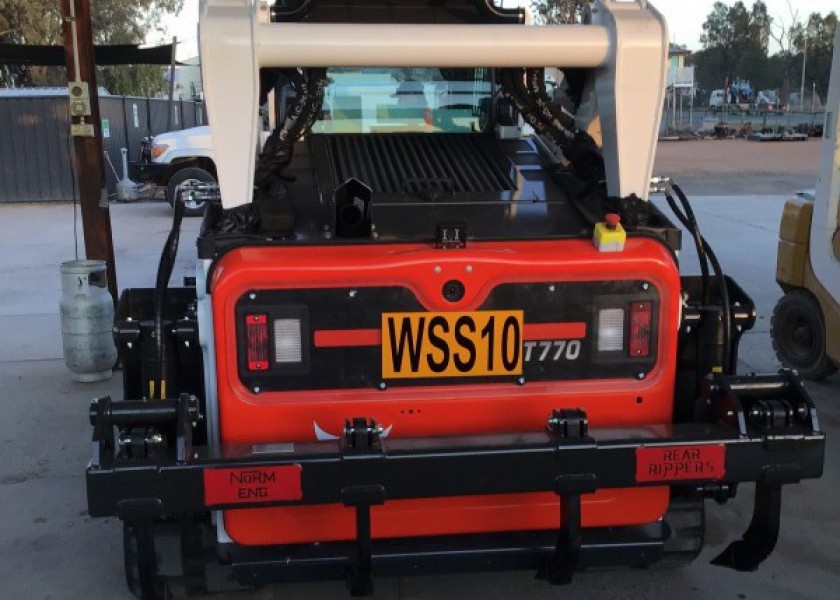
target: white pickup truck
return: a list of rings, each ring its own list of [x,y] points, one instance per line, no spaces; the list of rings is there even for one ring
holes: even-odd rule
[[[216,183],[216,172],[209,126],[200,126],[178,131],[167,132],[145,139],[141,147],[141,159],[131,164],[131,178],[136,181],[151,182],[166,188],[165,197],[172,206],[182,186],[199,183]],[[188,216],[202,216],[206,201],[196,194],[185,190],[182,196],[186,209],[184,213]]]

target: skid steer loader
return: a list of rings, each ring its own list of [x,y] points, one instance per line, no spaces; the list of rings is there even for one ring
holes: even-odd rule
[[[718,565],[754,570],[776,546],[783,486],[821,476],[825,441],[812,403],[795,373],[737,374],[738,337],[756,320],[753,304],[705,244],[687,198],[673,181],[650,179],[665,85],[668,36],[664,20],[648,2],[596,1],[581,25],[529,26],[522,11],[499,8],[490,0],[300,0],[292,2],[204,0],[200,23],[202,67],[219,183],[191,191],[209,199],[199,240],[196,277],[183,287],[169,287],[183,210],[179,202],[154,288],[125,290],[120,300],[114,329],[124,368],[124,399],[98,398],[92,403],[93,455],[86,473],[90,515],[117,516],[123,523],[127,583],[139,597],[304,580],[345,579],[353,596],[371,593],[374,576],[530,568],[552,583],[568,583],[579,568],[691,561],[703,547],[704,499],[727,500],[745,483],[755,483],[755,510],[745,534],[714,560]],[[681,230],[648,200],[652,182],[683,223],[701,259],[701,276],[680,276]],[[261,146],[256,115],[263,104],[278,112],[275,129]],[[544,67],[562,75],[568,110],[547,94]]]

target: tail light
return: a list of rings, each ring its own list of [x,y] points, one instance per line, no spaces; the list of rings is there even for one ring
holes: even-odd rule
[[[268,369],[269,365],[269,346],[268,319],[266,314],[250,314],[245,316],[247,350],[247,363],[249,371],[264,371]]]
[[[646,301],[640,301],[631,303],[630,312],[630,335],[628,352],[631,357],[646,357],[650,355],[651,343],[651,330],[653,309],[652,302]]]

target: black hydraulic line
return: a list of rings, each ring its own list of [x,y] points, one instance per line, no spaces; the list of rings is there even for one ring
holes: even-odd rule
[[[255,186],[262,187],[267,183],[274,169],[275,164],[284,160],[289,148],[287,140],[293,136],[295,127],[302,114],[309,96],[309,90],[306,79],[299,69],[292,69],[284,72],[296,92],[294,102],[288,111],[283,123],[275,128],[265,143],[255,170]]]
[[[502,86],[502,91],[506,98],[511,101],[515,109],[536,132],[546,137],[553,143],[562,148],[567,145],[567,141],[538,116],[527,100],[527,92],[522,82],[518,80],[521,74],[520,70],[510,69],[499,69],[499,75]]]
[[[559,129],[567,131],[572,135],[576,134],[578,130],[577,124],[573,116],[567,113],[559,106],[554,104],[548,96],[547,90],[545,86],[545,69],[539,68],[528,68],[526,71],[526,80],[527,88],[534,103],[538,111],[538,116],[548,123]]]
[[[310,100],[304,110],[303,117],[299,122],[299,126],[295,133],[294,141],[303,133],[309,131],[318,117],[323,106],[324,96],[324,92],[328,82],[326,69],[320,68],[318,69],[310,69],[308,73],[311,91]]]
[[[165,366],[167,362],[166,345],[164,341],[163,316],[168,285],[173,270],[179,244],[181,224],[186,207],[180,197],[175,197],[174,202],[174,210],[172,227],[163,248],[158,267],[153,299],[154,315],[154,336],[156,364],[156,381],[150,382],[149,399],[157,398],[163,400],[166,396],[166,371]]]
[[[701,272],[701,282],[702,288],[701,297],[703,305],[708,305],[710,300],[709,281],[709,266],[704,244],[696,228],[696,220],[693,225],[688,218],[679,208],[671,194],[666,192],[665,197],[668,204],[672,211],[678,219],[689,232],[694,240],[695,245],[698,256]]]
[[[544,136],[561,149],[564,155],[570,163],[575,174],[586,182],[600,182],[605,178],[603,159],[595,142],[588,133],[577,128],[572,119],[569,129],[562,124],[572,118],[566,114],[560,119],[545,114],[555,115],[547,107],[543,113],[536,105],[535,97],[540,95],[525,85],[524,78],[525,71],[518,69],[503,69],[501,79],[505,96],[513,103],[514,107],[539,134]]]
[[[732,309],[729,299],[729,293],[725,278],[720,264],[714,252],[704,237],[700,234],[700,238],[709,260],[715,272],[720,290],[723,308],[724,330],[724,369],[726,373],[730,373],[731,361],[731,329],[733,324]],[[686,211],[686,215],[696,224],[693,211],[687,197],[679,185],[672,184],[672,187],[677,195]]]
[[[677,195],[683,208],[684,214],[690,225],[697,233],[699,240],[698,251],[698,255],[701,259],[701,270],[705,268],[706,279],[708,276],[708,266],[705,264],[707,259],[708,245],[700,232],[699,226],[692,208],[685,194],[678,185],[672,183],[672,187]],[[710,299],[710,292],[708,284],[704,281],[703,303],[708,303]]]
[[[545,69],[529,68],[526,72],[526,77],[528,98],[532,99],[537,115],[550,126],[562,132],[569,140],[568,144],[562,147],[564,154],[571,163],[575,171],[579,176],[588,181],[601,181],[605,176],[603,159],[595,142],[587,132],[579,128],[574,117],[549,99],[544,83]]]
[[[323,105],[323,94],[326,83],[326,69],[311,69],[305,75],[296,69],[287,73],[296,91],[295,101],[281,126],[276,128],[266,142],[255,171],[255,185],[261,189],[271,181],[272,176],[291,162],[294,144],[303,132],[311,128]]]
[[[711,264],[720,291],[723,316],[723,368],[725,373],[730,373],[731,365],[731,331],[733,320],[728,289],[722,268],[714,252],[700,232],[696,219],[687,197],[681,188],[675,184],[671,185],[683,208],[681,211],[670,194],[664,194],[669,206],[680,221],[687,228],[694,238],[700,258],[700,264],[703,275],[703,301],[706,306],[710,300],[710,287],[707,282],[709,274],[707,260]]]
[[[724,322],[723,333],[724,358],[723,369],[726,374],[731,373],[731,343],[732,313],[727,284],[720,264],[713,250],[708,245],[707,241],[701,235],[701,239],[706,247],[706,250],[716,276],[721,293],[721,300],[723,311],[723,318]]]

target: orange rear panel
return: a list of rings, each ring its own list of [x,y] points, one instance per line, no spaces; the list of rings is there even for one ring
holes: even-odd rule
[[[552,408],[581,407],[588,414],[591,428],[670,423],[672,412],[680,290],[679,273],[669,250],[653,239],[629,239],[622,253],[600,254],[589,241],[473,243],[467,249],[443,251],[421,244],[314,247],[247,247],[229,251],[216,265],[211,283],[214,311],[221,438],[223,444],[256,444],[315,440],[316,426],[328,434],[340,435],[345,419],[362,416],[375,419],[394,438],[543,429]],[[645,281],[658,292],[660,300],[656,332],[657,361],[642,381],[635,377],[515,383],[473,383],[379,388],[254,392],[241,383],[237,365],[235,303],[252,290],[266,290],[400,286],[410,289],[426,311],[476,311],[493,288],[502,283]],[[559,499],[551,493],[526,494],[391,501],[372,509],[372,533],[378,538],[558,528],[560,517]],[[240,544],[257,545],[342,540],[354,538],[354,512],[339,505],[325,505],[225,511],[225,528],[233,540]],[[583,497],[583,523],[584,527],[629,525],[655,521],[667,510],[668,487],[600,491]],[[441,299],[441,285],[455,278],[463,282],[467,292],[459,302],[451,303]],[[322,337],[321,343],[332,343],[343,334]],[[376,336],[367,332],[366,344],[376,343]],[[475,477],[493,477],[491,472],[476,472]],[[589,342],[598,332],[589,331],[585,333]]]

